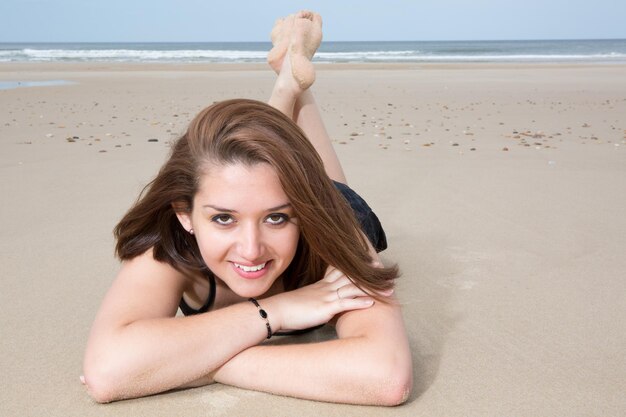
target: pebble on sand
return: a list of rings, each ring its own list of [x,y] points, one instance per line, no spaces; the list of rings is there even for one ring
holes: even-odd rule
[[[150,138],[152,139],[148,139],[148,142],[158,142],[158,139],[154,138]]]

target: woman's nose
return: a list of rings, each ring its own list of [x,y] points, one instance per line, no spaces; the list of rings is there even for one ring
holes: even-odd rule
[[[256,224],[242,225],[240,232],[238,244],[239,255],[245,259],[252,262],[260,259],[263,254],[263,246],[261,232]]]

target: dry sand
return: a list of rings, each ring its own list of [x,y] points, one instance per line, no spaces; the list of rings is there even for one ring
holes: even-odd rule
[[[99,416],[118,415],[250,416],[278,415],[409,416],[622,416],[626,414],[626,215],[626,66],[617,65],[321,65],[315,90],[351,185],[367,199],[385,224],[390,244],[383,258],[400,263],[404,275],[398,285],[413,352],[415,388],[408,404],[392,409],[327,404],[274,396],[218,385],[106,405],[94,404],[79,382],[83,352],[93,316],[119,265],[113,257],[112,228],[165,158],[170,140],[182,132],[192,116],[210,102],[233,97],[267,99],[274,75],[262,65],[185,65],[1,64],[0,81],[67,80],[76,84],[0,90],[1,277],[0,356],[1,366],[0,415]]]

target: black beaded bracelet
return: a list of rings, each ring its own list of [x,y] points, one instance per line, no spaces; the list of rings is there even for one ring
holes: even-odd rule
[[[252,302],[258,309],[260,316],[265,322],[267,330],[267,339],[270,339],[272,335],[272,331],[268,318],[266,311],[262,309],[257,300],[253,298],[249,298],[248,301]]]

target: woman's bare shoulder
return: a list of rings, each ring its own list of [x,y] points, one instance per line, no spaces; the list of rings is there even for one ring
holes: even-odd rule
[[[192,284],[192,278],[187,274],[176,269],[167,263],[155,260],[151,249],[138,256],[122,262],[121,267],[101,306],[101,311],[107,312],[125,322],[141,319],[171,316],[175,316],[181,296]]]

